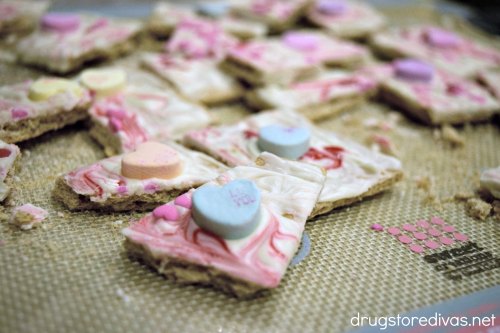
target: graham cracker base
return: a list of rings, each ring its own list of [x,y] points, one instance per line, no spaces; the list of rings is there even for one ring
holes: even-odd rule
[[[399,58],[403,58],[408,56],[406,53],[402,52],[396,48],[391,47],[384,44],[385,43],[380,43],[376,41],[376,34],[369,39],[369,45],[371,49],[375,54],[376,55],[381,58],[390,60]]]
[[[361,195],[356,197],[343,199],[330,202],[317,202],[312,212],[309,217],[309,219],[313,218],[320,215],[330,212],[334,209],[350,205],[356,202],[364,200],[364,199],[375,195],[384,191],[388,189],[403,178],[403,172],[398,171],[388,173],[384,178]]]
[[[180,284],[194,284],[206,286],[211,286],[235,297],[245,299],[252,298],[267,290],[263,287],[231,276],[213,267],[197,265],[180,259],[166,256],[159,258],[155,257],[150,251],[139,244],[136,244],[127,239],[124,243],[125,248],[131,257],[140,259],[150,266],[154,268],[168,279]]]
[[[10,202],[9,203],[9,198],[11,195],[13,190],[14,178],[16,174],[20,171],[21,165],[21,161],[22,153],[20,153],[16,158],[12,166],[8,172],[4,182],[9,189],[9,192],[6,197],[3,201],[0,201],[0,203],[5,204],[6,202],[7,206]]]
[[[15,143],[37,137],[49,131],[56,130],[75,123],[88,117],[86,110],[88,106],[82,106],[70,111],[62,111],[53,115],[36,117],[37,118],[29,118],[12,123],[5,124],[0,130],[0,139],[8,143]]]
[[[266,81],[263,74],[252,67],[232,59],[226,59],[225,61],[221,62],[220,67],[230,75],[242,79],[246,82],[253,85],[257,86],[264,85]]]
[[[63,176],[57,178],[55,186],[52,192],[53,198],[64,204],[68,209],[73,211],[84,210],[117,211],[148,211],[153,209],[159,205],[166,203],[172,200],[183,193],[187,192],[191,188],[181,189],[176,189],[148,194],[125,196],[112,196],[103,202],[95,202],[90,200],[89,197],[75,193],[70,186],[68,186]]]
[[[122,146],[119,137],[113,134],[110,129],[100,123],[96,121],[91,121],[89,133],[91,137],[95,139],[103,148],[106,156],[112,156],[117,155],[123,153]]]

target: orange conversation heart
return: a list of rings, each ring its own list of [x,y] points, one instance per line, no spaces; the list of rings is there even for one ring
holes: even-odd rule
[[[152,141],[140,144],[135,151],[124,155],[122,159],[121,172],[124,177],[136,179],[143,179],[154,178],[169,179],[177,177],[182,173],[183,165],[178,152],[166,145],[156,142],[150,142]]]

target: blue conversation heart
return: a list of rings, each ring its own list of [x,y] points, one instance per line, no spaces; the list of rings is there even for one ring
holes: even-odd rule
[[[279,125],[270,125],[261,128],[259,134],[258,142],[257,143],[260,150],[272,153],[278,156],[290,159],[297,159],[309,150],[310,133],[308,129],[304,127],[286,127]]]
[[[254,231],[258,224],[260,216],[260,202],[261,198],[260,191],[252,181],[248,180],[235,180],[221,187],[209,184],[202,186],[195,191],[192,197],[192,215],[195,222],[200,227],[226,239],[237,239],[245,237],[249,235]]]
[[[201,3],[197,5],[197,9],[200,13],[204,15],[213,17],[215,18],[220,17],[226,14],[229,10],[229,4],[225,2],[216,2],[214,3]]]

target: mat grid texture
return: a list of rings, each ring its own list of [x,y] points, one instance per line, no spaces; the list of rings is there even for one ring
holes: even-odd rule
[[[458,127],[466,142],[464,147],[455,148],[439,139],[438,130],[420,125],[402,116],[393,130],[381,133],[390,137],[396,145],[404,167],[405,179],[390,191],[308,222],[306,229],[312,244],[311,253],[304,261],[288,270],[279,288],[254,300],[241,301],[209,288],[194,286],[180,286],[168,281],[140,262],[128,258],[122,246],[123,238],[119,231],[140,213],[104,214],[93,212],[71,213],[51,198],[51,191],[58,174],[105,157],[102,150],[89,136],[83,123],[21,144],[23,155],[19,180],[11,197],[12,204],[32,203],[49,210],[50,214],[43,227],[28,231],[22,231],[0,221],[0,333],[21,332],[344,332],[351,329],[350,319],[358,313],[367,316],[393,315],[500,284],[500,268],[472,276],[460,281],[447,280],[420,256],[410,251],[388,234],[371,231],[370,226],[376,222],[388,227],[439,216],[496,256],[500,255],[500,223],[491,220],[479,221],[466,215],[463,203],[445,200],[458,192],[477,190],[480,169],[500,165],[500,131],[498,125],[487,123]],[[362,142],[376,130],[367,129],[366,119],[397,119],[394,112],[380,105],[370,103],[352,111],[320,123],[321,127],[332,130]],[[0,83],[14,82],[40,74],[8,64],[0,64]],[[212,114],[222,122],[232,122],[249,113],[240,106],[211,109]],[[434,196],[430,203],[429,193],[417,187],[417,180],[427,176],[432,184],[430,191]],[[436,19],[427,13],[426,19]]]

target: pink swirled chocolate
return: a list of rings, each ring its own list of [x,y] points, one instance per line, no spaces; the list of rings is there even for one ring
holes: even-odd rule
[[[191,209],[179,203],[179,198],[160,207],[122,231],[128,240],[149,250],[157,258],[177,258],[192,264],[214,268],[236,278],[256,284],[264,288],[272,288],[278,285],[288,265],[299,245],[306,218],[312,209],[320,190],[323,177],[319,168],[299,171],[297,162],[286,162],[266,153],[263,157],[267,166],[260,168],[249,166],[232,169],[213,182],[218,185],[223,185],[237,179],[253,180],[260,189],[262,197],[260,218],[256,229],[249,235],[239,239],[228,240],[203,229],[193,220]],[[195,189],[184,195],[184,200],[191,199]],[[284,168],[288,170],[288,176],[276,171]],[[259,181],[263,176],[267,181]],[[284,195],[288,200],[283,200]]]
[[[227,35],[222,28],[215,22],[207,20],[194,18],[184,18],[177,26],[172,36],[166,45],[166,51],[173,54],[181,54],[189,58],[199,59],[202,58],[214,58],[220,60],[223,58],[229,49],[237,44],[237,40],[231,36]]]

